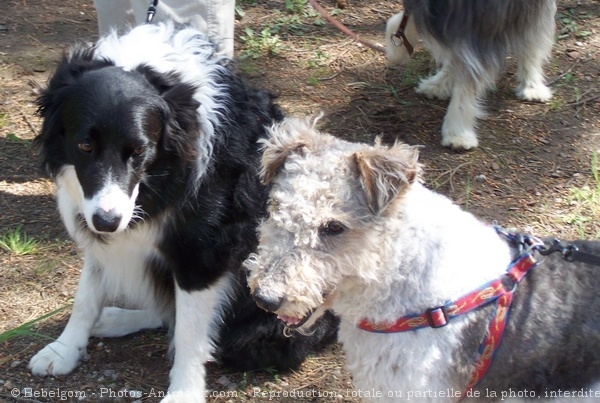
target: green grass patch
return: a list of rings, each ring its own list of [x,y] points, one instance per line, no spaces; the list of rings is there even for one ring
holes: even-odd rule
[[[563,201],[564,206],[561,210],[564,212],[558,216],[558,221],[564,224],[571,226],[579,238],[588,238],[592,237],[596,238],[600,237],[600,177],[598,155],[595,151],[592,156],[591,163],[592,183],[579,187],[575,187],[568,189],[568,194]]]
[[[33,330],[33,327],[39,322],[46,319],[51,317],[61,312],[65,309],[72,305],[68,304],[39,317],[25,323],[17,327],[4,332],[0,334],[0,343],[2,343],[17,337],[33,337],[45,339],[54,340],[54,338],[37,332]]]
[[[40,242],[31,237],[24,232],[21,225],[11,229],[8,229],[0,239],[0,247],[12,254],[18,255],[20,256],[34,254],[38,252],[40,247]]]
[[[244,48],[241,53],[241,58],[244,59],[248,58],[257,59],[266,54],[272,56],[277,55],[282,48],[282,44],[279,35],[273,34],[270,28],[266,27],[260,32],[256,32],[250,28],[246,28],[244,32],[245,34],[240,36],[240,39],[244,46]]]

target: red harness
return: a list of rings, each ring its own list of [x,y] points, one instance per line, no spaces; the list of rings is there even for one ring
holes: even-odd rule
[[[366,319],[360,320],[358,327],[362,330],[379,333],[391,333],[411,331],[427,327],[437,328],[445,326],[452,318],[469,312],[495,301],[495,309],[485,335],[479,349],[476,362],[465,390],[461,395],[463,399],[482,378],[486,373],[500,344],[507,321],[513,295],[517,285],[527,273],[538,264],[531,253],[541,244],[534,238],[527,238],[519,241],[521,245],[525,245],[529,248],[509,265],[506,274],[459,298],[442,306],[431,308],[420,314],[414,314],[405,316],[392,323],[374,323]],[[497,228],[498,232],[510,241],[517,242],[518,235],[505,232]]]

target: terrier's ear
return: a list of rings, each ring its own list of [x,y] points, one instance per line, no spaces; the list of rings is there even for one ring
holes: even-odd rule
[[[269,147],[265,147],[262,160],[262,168],[260,174],[262,184],[266,185],[270,183],[276,175],[278,169],[286,160],[291,153],[300,151],[305,145],[301,143],[295,144],[288,144],[288,147],[277,148]]]
[[[262,165],[260,175],[261,181],[264,185],[270,183],[276,175],[279,167],[284,164],[289,155],[293,153],[299,153],[307,146],[309,141],[307,133],[313,130],[313,123],[306,120],[294,118],[286,118],[281,122],[276,124],[269,129],[269,138],[265,140],[261,140],[263,146]]]
[[[377,215],[384,211],[387,206],[411,184],[418,179],[420,172],[420,167],[417,148],[402,144],[397,144],[390,148],[383,147],[376,143],[375,149],[356,153],[353,156],[359,172],[361,185],[366,195],[368,205],[372,213]]]

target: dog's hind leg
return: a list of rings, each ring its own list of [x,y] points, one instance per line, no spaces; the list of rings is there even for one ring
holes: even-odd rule
[[[159,314],[153,310],[146,309],[142,310],[138,310],[124,309],[116,307],[105,307],[102,312],[100,317],[92,329],[91,336],[100,337],[119,337],[138,332],[142,330],[159,328],[165,325]]]
[[[467,150],[472,149],[478,146],[478,141],[476,131],[475,133],[476,120],[483,115],[479,103],[478,91],[467,83],[455,78],[454,77],[455,84],[453,88],[450,102],[444,120],[442,127],[442,145],[448,147],[458,150]]]
[[[546,47],[536,44],[532,44],[517,55],[518,64],[517,71],[517,78],[518,84],[516,91],[517,96],[521,99],[529,101],[547,102],[552,96],[552,91],[545,84],[544,76],[542,68],[549,56],[552,46]]]
[[[86,348],[92,328],[100,315],[105,296],[103,287],[97,287],[101,281],[102,271],[90,263],[93,259],[86,259],[79,282],[71,315],[65,328],[57,340],[49,344],[41,350],[30,360],[29,367],[34,375],[62,375],[71,372],[77,365],[78,361],[86,355]]]
[[[554,18],[556,10],[556,3],[547,0],[543,5],[539,13],[539,19],[529,26],[522,36],[513,40],[513,49],[517,58],[517,81],[516,94],[521,99],[532,101],[547,102],[552,96],[552,91],[545,84],[543,69],[544,64],[550,59],[552,50],[554,43],[555,23]]]
[[[422,80],[416,90],[417,93],[422,94],[431,99],[434,98],[445,100],[451,98],[452,90],[454,84],[447,64],[443,64],[436,74]]]

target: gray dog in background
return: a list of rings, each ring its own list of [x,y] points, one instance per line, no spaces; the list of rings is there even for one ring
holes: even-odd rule
[[[551,90],[545,85],[542,67],[549,60],[554,41],[556,4],[554,0],[404,0],[404,11],[388,19],[386,34],[386,48],[389,64],[402,64],[408,62],[413,47],[420,37],[440,67],[436,74],[422,81],[416,91],[430,98],[451,99],[442,127],[442,145],[456,149],[471,149],[477,147],[478,141],[475,129],[477,118],[483,115],[480,101],[488,89],[492,88],[505,62],[508,53],[512,50],[518,61],[516,77],[518,83],[515,94],[522,100],[545,102],[552,98]]]

